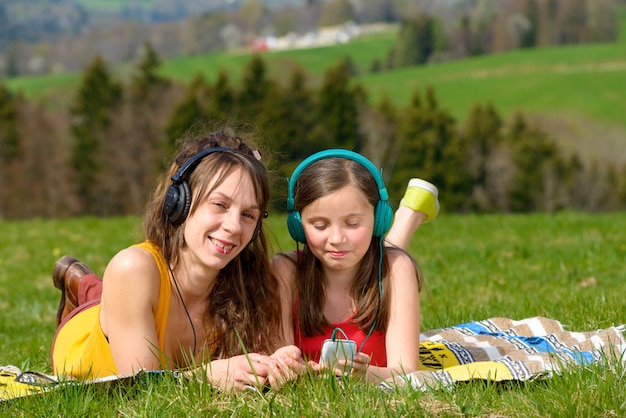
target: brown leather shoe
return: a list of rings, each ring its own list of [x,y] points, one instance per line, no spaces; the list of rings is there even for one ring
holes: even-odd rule
[[[53,270],[53,282],[55,287],[61,290],[62,294],[57,312],[57,328],[65,317],[78,306],[78,286],[80,281],[84,276],[93,272],[87,265],[72,257],[66,255],[59,259],[55,264]]]

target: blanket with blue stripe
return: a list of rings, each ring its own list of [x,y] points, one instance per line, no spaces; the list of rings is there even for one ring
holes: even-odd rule
[[[386,382],[381,386],[388,387],[395,383],[407,384],[422,391],[435,387],[450,387],[459,382],[479,379],[494,381],[525,381],[548,376],[562,371],[566,368],[606,361],[618,361],[626,364],[626,343],[624,339],[624,325],[615,326],[600,330],[580,332],[565,330],[561,323],[553,319],[538,316],[519,320],[504,318],[495,318],[464,323],[450,327],[422,332],[420,342],[420,370]]]

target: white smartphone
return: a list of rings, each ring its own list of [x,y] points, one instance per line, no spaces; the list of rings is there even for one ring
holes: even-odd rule
[[[329,366],[333,368],[337,366],[337,360],[347,360],[352,361],[356,353],[356,342],[352,340],[337,340],[327,339],[323,342],[320,359],[320,364]]]

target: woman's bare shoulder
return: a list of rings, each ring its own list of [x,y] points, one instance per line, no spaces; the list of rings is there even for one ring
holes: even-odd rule
[[[143,277],[147,279],[158,278],[160,274],[156,261],[150,252],[137,247],[128,247],[118,252],[110,261],[106,268],[103,276],[104,280],[123,280],[128,277]],[[147,280],[147,282],[153,282],[153,280]]]

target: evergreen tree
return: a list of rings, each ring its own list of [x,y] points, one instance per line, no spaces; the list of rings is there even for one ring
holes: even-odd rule
[[[621,181],[617,167],[613,164],[609,164],[606,168],[606,179],[603,183],[604,195],[604,204],[599,209],[608,211],[619,210],[620,204],[620,191]]]
[[[500,194],[498,190],[508,186],[497,183],[504,181],[500,173],[490,173],[491,162],[495,157],[502,142],[502,121],[491,104],[484,106],[476,104],[472,108],[461,136],[461,142],[463,142],[465,166],[473,186],[472,199],[469,208],[473,210],[490,211],[495,209],[499,205],[495,200]]]
[[[463,186],[462,180],[468,177],[462,173],[463,165],[457,153],[461,149],[456,132],[456,123],[453,117],[447,111],[440,109],[433,90],[429,88],[423,102],[417,90],[413,94],[410,105],[400,112],[397,135],[400,146],[399,158],[392,176],[391,187],[393,195],[399,198],[405,190],[407,178],[419,177],[431,182],[444,191],[440,202],[452,210],[459,208],[459,195],[467,196],[467,185],[464,190],[460,188]]]
[[[207,92],[208,96],[206,99],[207,104],[206,109],[209,118],[214,121],[221,122],[229,121],[236,117],[236,105],[235,92],[230,83],[230,80],[227,72],[220,69],[216,82]]]
[[[106,137],[106,131],[110,124],[112,109],[118,105],[121,99],[121,86],[112,79],[106,64],[101,57],[97,57],[86,70],[83,74],[82,79],[75,98],[70,108],[72,118],[71,131],[74,140],[71,152],[71,163],[76,175],[77,192],[83,204],[85,213],[92,214],[98,214],[98,189],[100,181],[99,177],[102,167],[100,162],[102,157],[99,152]]]
[[[18,76],[19,72],[17,62],[17,51],[19,46],[18,42],[15,41],[10,44],[6,53],[6,71],[5,69],[6,78],[12,78]]]
[[[313,140],[311,133],[316,123],[315,116],[313,95],[307,86],[307,80],[305,72],[300,67],[294,67],[287,84],[281,88],[277,87],[265,100],[262,112],[258,119],[260,121],[258,127],[267,143],[267,147],[273,151],[272,155],[268,160],[275,168],[280,179],[287,179],[295,169],[295,164],[319,149],[317,144]],[[287,191],[287,181],[280,181],[272,184],[271,196],[275,196],[274,205],[277,209],[284,210]]]
[[[175,149],[177,139],[183,136],[188,129],[197,123],[207,123],[209,118],[207,110],[199,100],[209,97],[210,87],[204,78],[201,74],[197,74],[189,85],[182,101],[175,106],[168,120],[165,130],[167,139],[166,150],[166,155],[170,155]]]
[[[166,83],[165,79],[158,76],[157,71],[161,64],[160,59],[152,46],[149,42],[145,42],[140,51],[140,59],[136,66],[132,77],[130,89],[133,97],[139,100],[145,100],[151,91],[157,87]]]
[[[20,155],[20,139],[18,131],[18,111],[15,99],[13,95],[4,85],[0,85],[0,163],[5,164],[19,157]]]
[[[626,165],[625,163],[621,170],[621,174],[619,176],[619,180],[617,185],[618,189],[617,191],[618,195],[618,210],[626,210]]]
[[[322,84],[318,92],[318,113],[317,117],[318,123],[315,130],[314,137],[320,149],[336,147],[356,150],[360,150],[363,144],[359,133],[358,88],[350,85],[350,73],[347,64],[343,61],[337,65],[326,70]]]
[[[520,48],[529,48],[537,46],[539,35],[539,7],[536,0],[529,0],[527,4],[526,11],[526,16],[528,20],[529,26],[524,32],[521,37],[520,42]]]
[[[263,111],[265,101],[269,94],[275,91],[276,88],[274,84],[268,77],[266,62],[258,55],[254,55],[243,70],[243,74],[241,86],[238,97],[239,117],[246,122],[259,122]]]
[[[163,163],[164,119],[165,108],[168,112],[172,110],[168,98],[170,83],[157,75],[160,59],[150,44],[146,42],[142,46],[138,59],[135,63],[130,81],[119,107],[113,114],[109,137],[101,148],[102,162],[117,169],[103,171],[100,177],[102,189],[99,195],[101,213],[106,215],[133,214],[141,213],[145,205],[146,195]]]
[[[565,206],[576,210],[583,209],[583,205],[581,203],[584,199],[587,189],[584,187],[586,174],[584,166],[580,158],[577,154],[573,154],[564,165],[563,187],[565,198]]]
[[[11,212],[11,197],[20,196],[11,188],[14,182],[10,181],[16,167],[19,163],[19,158],[22,153],[20,136],[18,130],[18,109],[13,95],[2,85],[0,85],[0,219]]]
[[[365,140],[364,154],[368,155],[375,164],[383,168],[382,173],[386,184],[388,184],[399,156],[400,151],[396,133],[396,128],[398,121],[398,111],[390,97],[388,95],[384,95],[379,103],[374,107],[365,107],[361,112],[361,119],[360,124]]]
[[[418,65],[426,63],[434,52],[436,45],[435,21],[431,16],[421,15],[416,19],[404,20],[401,24],[400,30],[396,42],[393,49],[393,63],[395,67],[401,67]]]
[[[264,130],[269,144],[279,157],[279,165],[289,162],[294,162],[303,159],[318,150],[310,134],[316,122],[314,118],[314,99],[312,93],[308,88],[306,75],[301,68],[295,67],[291,73],[288,84],[267,99],[264,114],[265,118]]]
[[[549,210],[554,207],[555,197],[546,186],[548,180],[552,181],[555,174],[554,168],[562,165],[557,146],[542,132],[538,128],[530,126],[526,121],[522,114],[518,113],[514,117],[512,125],[508,135],[508,140],[512,147],[512,153],[515,169],[510,196],[511,211],[520,212],[529,212],[537,210]],[[553,180],[561,183],[563,179],[559,178]]]

